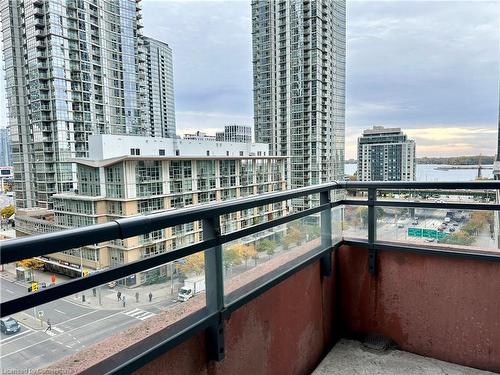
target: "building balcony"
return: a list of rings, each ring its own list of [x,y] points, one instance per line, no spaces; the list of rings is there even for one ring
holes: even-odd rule
[[[381,182],[377,183],[347,182],[325,184],[147,215],[118,219],[102,224],[5,241],[1,247],[2,263],[7,266],[16,261],[119,239],[131,238],[164,228],[177,227],[197,221],[201,222],[202,238],[158,255],[91,273],[87,276],[24,295],[3,299],[0,308],[1,316],[20,316],[28,324],[34,307],[43,303],[43,321],[50,317],[53,331],[36,341],[43,330],[32,334],[27,349],[22,349],[22,337],[2,342],[2,368],[19,368],[20,358],[29,358],[29,366],[46,367],[49,373],[63,368],[66,373],[131,373],[302,374],[385,373],[389,374],[438,372],[480,374],[482,370],[500,372],[500,303],[500,254],[496,241],[491,242],[490,231],[498,233],[498,227],[489,225],[491,216],[500,210],[500,205],[490,202],[500,188],[500,181],[464,183]],[[220,227],[231,223],[231,215],[296,199],[316,202],[316,206],[231,232],[221,232]],[[186,265],[198,266],[197,276],[186,279],[184,286],[196,278],[205,280],[199,293],[185,302],[172,302],[181,283],[172,277],[174,268],[188,276],[192,273]],[[130,286],[134,281],[158,268],[157,277],[166,281]],[[65,304],[82,316],[55,317],[53,308],[64,312]],[[237,263],[233,254],[238,248],[251,255]],[[116,299],[117,289],[127,296],[127,305]],[[65,343],[66,331],[79,339]],[[440,231],[431,227],[445,224],[451,229]],[[58,342],[71,347],[68,357]],[[471,230],[471,242],[459,242]],[[108,282],[124,282],[110,291]],[[74,303],[81,303],[83,313],[75,311]],[[268,242],[251,242],[258,236]],[[147,295],[152,289],[154,298],[149,302]],[[79,301],[84,294],[87,302]]]

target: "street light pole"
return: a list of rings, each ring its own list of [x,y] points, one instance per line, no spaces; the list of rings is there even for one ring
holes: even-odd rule
[[[80,246],[80,266],[81,276],[83,279],[83,260],[82,249]]]

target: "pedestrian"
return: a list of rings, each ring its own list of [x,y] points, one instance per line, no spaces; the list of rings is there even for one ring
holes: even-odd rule
[[[45,332],[53,330],[52,329],[52,327],[50,319],[47,319],[47,327],[45,331]]]
[[[119,290],[117,293],[117,301],[120,301],[121,297],[121,293]]]
[[[153,296],[151,291],[149,294],[149,302],[153,301],[152,300],[152,298]]]
[[[139,302],[139,292],[137,292],[135,293],[136,301],[137,302]]]
[[[122,297],[123,305],[124,308],[126,306],[125,295]]]

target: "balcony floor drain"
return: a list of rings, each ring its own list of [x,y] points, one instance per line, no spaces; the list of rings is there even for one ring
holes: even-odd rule
[[[364,346],[370,349],[379,351],[383,351],[387,350],[390,346],[391,344],[391,340],[387,337],[379,335],[368,335],[363,342],[363,346]]]

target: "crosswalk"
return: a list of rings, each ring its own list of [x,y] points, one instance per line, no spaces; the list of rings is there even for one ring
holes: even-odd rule
[[[157,314],[137,308],[123,313],[126,315],[132,317],[139,320],[145,320]]]
[[[50,336],[54,336],[58,334],[59,333],[63,333],[65,332],[61,329],[53,326],[51,330],[46,330],[45,333]]]

